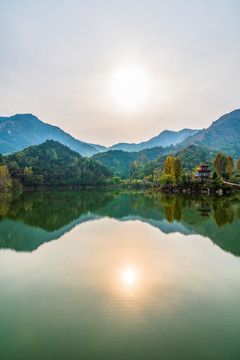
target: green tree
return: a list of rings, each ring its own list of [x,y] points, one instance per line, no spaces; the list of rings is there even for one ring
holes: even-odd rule
[[[141,162],[143,165],[147,163],[149,160],[148,156],[144,154],[142,156]]]
[[[226,171],[230,179],[233,175],[234,171],[234,161],[232,156],[230,154],[227,158]]]
[[[212,175],[212,179],[215,180],[217,179],[217,174],[215,170]]]
[[[6,165],[2,165],[1,167],[0,165],[0,189],[4,189],[11,188],[12,184],[12,182],[9,171]]]
[[[239,158],[236,163],[236,167],[239,174],[240,174],[240,158]]]
[[[216,172],[219,178],[225,171],[226,173],[227,162],[227,158],[224,153],[218,152],[213,162],[213,165]]]
[[[168,174],[169,175],[162,175],[161,178],[161,186],[165,186],[170,185],[174,183],[174,177],[172,175]]]
[[[130,164],[129,170],[129,174],[130,178],[132,178],[136,177],[137,173],[137,163],[136,161],[132,161]]]
[[[120,178],[117,176],[116,176],[112,178],[113,183],[117,184],[120,183]]]
[[[164,167],[164,171],[165,175],[172,175],[173,164],[173,160],[171,156],[168,156],[165,161]]]
[[[181,159],[178,157],[173,160],[172,171],[174,177],[177,182],[180,178],[182,173],[182,168]]]
[[[162,177],[162,170],[157,168],[153,170],[155,171],[154,172],[153,181],[154,185],[160,185],[161,175]]]

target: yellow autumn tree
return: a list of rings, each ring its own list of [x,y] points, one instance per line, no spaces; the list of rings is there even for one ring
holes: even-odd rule
[[[227,158],[226,172],[227,172],[230,178],[231,178],[234,172],[234,161],[232,156],[230,154]]]
[[[172,175],[173,167],[173,160],[171,156],[168,156],[165,161],[164,167],[164,171],[165,175]]]
[[[239,174],[240,174],[240,158],[239,158],[236,163],[236,167]]]
[[[0,189],[4,189],[11,188],[12,184],[12,182],[9,171],[6,165],[2,165],[1,167],[0,165]]]
[[[227,162],[227,158],[224,153],[219,152],[216,156],[213,162],[213,165],[218,177],[220,177],[226,170]]]
[[[178,157],[173,160],[172,169],[172,173],[175,178],[176,182],[180,179],[182,172],[182,168],[181,159]]]

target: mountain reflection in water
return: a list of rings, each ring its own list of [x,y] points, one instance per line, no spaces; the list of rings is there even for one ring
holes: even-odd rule
[[[116,219],[120,221],[138,220],[158,228],[165,233],[179,232],[186,235],[191,234],[199,234],[207,237],[224,250],[240,257],[240,196],[224,197],[200,196],[167,196],[157,193],[119,193],[108,191],[67,191],[31,192],[25,192],[21,195],[9,193],[0,194],[0,248],[12,249],[16,251],[33,251],[44,243],[57,239],[79,224],[105,217]]]

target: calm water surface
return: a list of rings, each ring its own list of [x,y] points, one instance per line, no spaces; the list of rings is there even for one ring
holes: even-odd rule
[[[69,192],[27,193],[20,195],[0,194],[0,359],[178,359],[240,359],[240,200],[238,196],[217,199],[210,197],[167,197],[152,194],[67,191]]]

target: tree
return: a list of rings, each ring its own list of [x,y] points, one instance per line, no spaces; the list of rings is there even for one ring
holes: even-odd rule
[[[217,175],[216,171],[214,171],[212,177],[213,180],[216,180],[217,179]]]
[[[218,176],[219,177],[221,177],[222,173],[226,172],[227,161],[227,157],[223,153],[219,152],[218,153],[215,158],[213,162],[213,165]]]
[[[174,177],[177,182],[180,178],[182,173],[182,168],[181,159],[178,157],[173,160],[172,171]]]
[[[162,175],[161,178],[161,185],[162,187],[170,185],[174,183],[174,178],[173,176],[168,174],[169,175]]]
[[[0,165],[0,189],[6,189],[11,187],[12,183],[12,182],[9,171],[6,165],[2,165],[1,167]]]
[[[162,177],[162,170],[157,168],[153,170],[155,171],[154,172],[153,181],[154,185],[160,185],[161,175]]]
[[[143,165],[147,163],[149,160],[148,156],[144,154],[142,156],[141,162]]]
[[[240,158],[239,158],[236,163],[236,167],[239,174],[240,174]]]
[[[113,183],[117,184],[120,183],[120,178],[117,176],[116,176],[112,178]]]
[[[172,174],[173,164],[173,160],[171,156],[168,156],[165,161],[164,167],[164,171],[165,175],[170,175]]]
[[[130,164],[129,171],[130,178],[134,178],[137,174],[137,163],[136,161],[132,161]]]
[[[33,174],[32,167],[25,167],[24,170],[24,184],[27,185],[33,185],[32,182],[33,178]]]
[[[25,167],[24,172],[24,176],[28,177],[26,178],[31,178],[33,175],[32,167]]]
[[[227,160],[226,171],[230,179],[233,175],[234,171],[234,161],[232,156],[230,154],[227,158]]]

